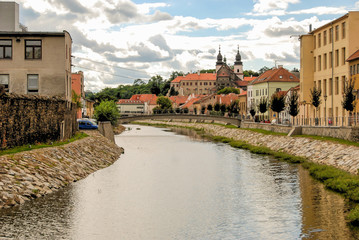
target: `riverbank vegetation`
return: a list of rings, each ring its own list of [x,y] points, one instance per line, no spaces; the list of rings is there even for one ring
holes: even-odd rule
[[[73,137],[67,140],[63,141],[58,141],[50,143],[39,143],[32,145],[27,145],[16,147],[9,149],[1,150],[0,152],[0,156],[5,155],[13,154],[21,152],[44,148],[51,147],[61,146],[89,136],[87,134],[83,132],[77,132]]]
[[[351,174],[347,172],[331,166],[319,164],[309,161],[307,158],[296,156],[283,152],[274,151],[267,147],[261,146],[255,146],[243,141],[234,140],[234,139],[223,136],[213,136],[206,133],[203,128],[198,128],[185,126],[169,125],[162,123],[155,123],[157,124],[150,123],[136,122],[136,124],[161,127],[167,127],[186,128],[194,130],[206,138],[216,142],[226,143],[235,148],[244,149],[248,150],[253,153],[258,154],[271,156],[279,160],[294,164],[301,164],[304,168],[308,170],[310,175],[315,179],[323,183],[326,188],[340,194],[355,205],[357,206],[350,210],[347,216],[347,220],[354,226],[359,226],[359,176]],[[268,131],[262,134],[268,134],[272,132]],[[262,131],[255,131],[258,132]]]

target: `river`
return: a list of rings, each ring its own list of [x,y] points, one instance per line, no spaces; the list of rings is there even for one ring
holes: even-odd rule
[[[169,131],[164,129],[132,125],[125,125],[129,129],[116,137],[117,144],[124,148],[125,152],[116,163],[85,178],[57,192],[13,208],[0,210],[0,239],[135,239],[298,239],[353,239],[355,234],[346,224],[344,213],[348,208],[347,203],[339,195],[324,189],[322,185],[311,178],[306,171],[299,166],[280,162],[270,157],[253,154],[245,150],[235,149],[225,144],[209,142],[200,138],[188,130]]]

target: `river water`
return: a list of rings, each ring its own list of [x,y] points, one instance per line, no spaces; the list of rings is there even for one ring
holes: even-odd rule
[[[128,130],[116,137],[116,143],[125,148],[125,153],[114,165],[90,175],[85,179],[75,183],[60,191],[11,209],[0,210],[0,239],[152,239],[355,239],[355,233],[346,225],[344,213],[349,207],[340,196],[324,189],[322,185],[312,179],[300,166],[279,162],[272,158],[253,154],[245,150],[235,149],[227,145],[209,142],[199,138],[189,131],[181,129],[174,132],[157,128],[131,125],[127,125]]]

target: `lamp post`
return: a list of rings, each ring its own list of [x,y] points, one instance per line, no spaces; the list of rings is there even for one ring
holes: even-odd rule
[[[326,107],[327,95],[324,95],[325,105],[324,116],[325,114],[324,118],[325,116],[325,127],[327,125],[326,116]]]
[[[304,125],[306,125],[305,111],[305,108],[306,104],[305,106],[306,102],[304,99],[303,103],[304,107]]]

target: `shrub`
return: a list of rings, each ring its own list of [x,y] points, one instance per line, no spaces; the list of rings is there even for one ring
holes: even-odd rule
[[[115,103],[116,102],[110,101],[102,101],[95,109],[95,113],[94,115],[98,122],[99,121],[110,121],[112,125],[116,125],[117,124],[117,120],[120,116],[119,112]]]

